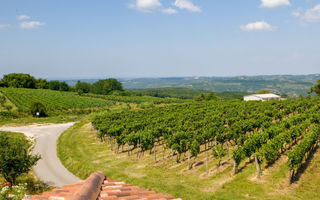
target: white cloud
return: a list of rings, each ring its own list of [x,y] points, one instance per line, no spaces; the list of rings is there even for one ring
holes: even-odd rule
[[[178,11],[170,7],[166,9],[163,9],[162,11],[163,13],[170,14],[176,14],[177,12]]]
[[[241,25],[241,27],[240,28],[245,31],[272,31],[276,29],[276,27],[271,26],[271,25],[264,21],[257,21],[259,22],[250,23],[245,25]]]
[[[201,6],[197,6],[192,3],[191,0],[177,0],[172,4],[175,6],[181,9],[185,9],[191,12],[200,12],[202,11],[200,7]]]
[[[20,24],[20,28],[25,29],[31,29],[45,25],[46,24],[38,21],[30,21],[28,22],[23,22]]]
[[[302,15],[302,11],[300,7],[299,9],[296,10],[291,13],[293,15],[291,16],[300,17]]]
[[[161,8],[162,6],[161,2],[158,0],[135,0],[133,3],[129,4],[129,8],[133,8],[144,12],[152,12],[156,9]]]
[[[19,21],[20,20],[25,20],[30,19],[30,16],[26,15],[21,15],[17,17]]]
[[[0,29],[3,29],[8,28],[12,25],[8,24],[0,24]]]
[[[302,19],[303,20],[307,22],[320,22],[320,4],[317,4],[316,6],[310,9],[309,9],[303,14]]]
[[[291,4],[289,0],[261,0],[261,7],[266,8],[272,8],[284,6],[290,6]]]

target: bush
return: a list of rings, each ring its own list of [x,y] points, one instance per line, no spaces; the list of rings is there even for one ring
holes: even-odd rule
[[[15,185],[17,178],[23,174],[28,173],[31,169],[37,162],[41,158],[40,155],[32,155],[31,153],[33,149],[33,143],[23,137],[13,137],[11,133],[0,132],[0,173],[6,181],[10,183],[11,186]]]
[[[9,186],[6,186],[2,188],[0,186],[0,200],[19,200],[23,199],[26,193],[26,184],[21,184],[17,186],[13,186],[12,188],[9,188]]]
[[[6,103],[6,98],[2,95],[0,95],[0,105],[4,106],[5,101]]]
[[[39,113],[38,117],[43,117],[47,116],[47,112],[46,108],[42,103],[38,102],[33,102],[30,109],[31,113],[33,116],[37,116],[37,113]]]

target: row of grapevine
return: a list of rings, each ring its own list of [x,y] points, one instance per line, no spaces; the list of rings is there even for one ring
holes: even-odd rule
[[[320,125],[315,125],[317,126],[313,126],[305,136],[303,140],[297,145],[296,145],[294,149],[288,153],[289,178],[291,182],[292,172],[292,171],[297,170],[300,166],[302,163],[304,158],[309,156],[307,154],[311,152],[315,146],[316,145],[318,144],[320,137]]]
[[[256,153],[260,163],[262,158],[268,162],[276,159],[278,155],[270,157],[268,152],[280,139],[279,148],[274,149],[275,152],[281,148],[285,142],[288,135],[288,143],[300,136],[309,126],[312,120],[308,119],[319,117],[319,99],[312,98],[310,99],[301,99],[282,101],[260,102],[224,101],[196,102],[180,104],[135,111],[109,112],[97,115],[92,122],[95,128],[99,130],[98,136],[101,138],[109,138],[111,146],[115,143],[117,148],[124,145],[128,146],[128,152],[137,149],[137,152],[142,152],[156,147],[156,143],[162,143],[164,147],[171,149],[171,157],[176,153],[178,162],[182,154],[187,152],[197,156],[199,146],[204,145],[206,150],[213,147],[212,143],[219,143],[228,147],[232,145],[234,149],[233,157],[238,165],[246,157],[250,157]]]

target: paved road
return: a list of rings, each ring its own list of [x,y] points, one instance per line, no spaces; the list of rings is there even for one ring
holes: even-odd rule
[[[36,138],[36,142],[35,146],[34,153],[39,153],[43,157],[38,162],[34,169],[36,176],[46,183],[50,185],[57,186],[69,185],[71,183],[78,182],[80,179],[68,171],[62,164],[57,156],[56,145],[57,147],[57,141],[62,132],[64,131],[75,123],[67,123],[65,124],[39,125],[34,125],[19,127],[0,127],[0,130],[4,131],[19,132],[23,133],[27,136],[31,136]]]

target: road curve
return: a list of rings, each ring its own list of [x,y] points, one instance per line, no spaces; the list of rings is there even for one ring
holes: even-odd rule
[[[42,125],[33,125],[18,127],[0,127],[1,132],[2,131],[19,132],[24,134],[29,137],[31,136],[35,138],[36,140],[34,151],[37,154],[41,154],[42,159],[38,161],[37,165],[34,167],[34,171],[37,177],[49,185],[60,187],[64,185],[68,185],[75,182],[78,182],[80,179],[71,173],[63,166],[58,157],[56,148],[58,139],[61,134],[75,123],[71,122],[73,123],[58,124]]]

